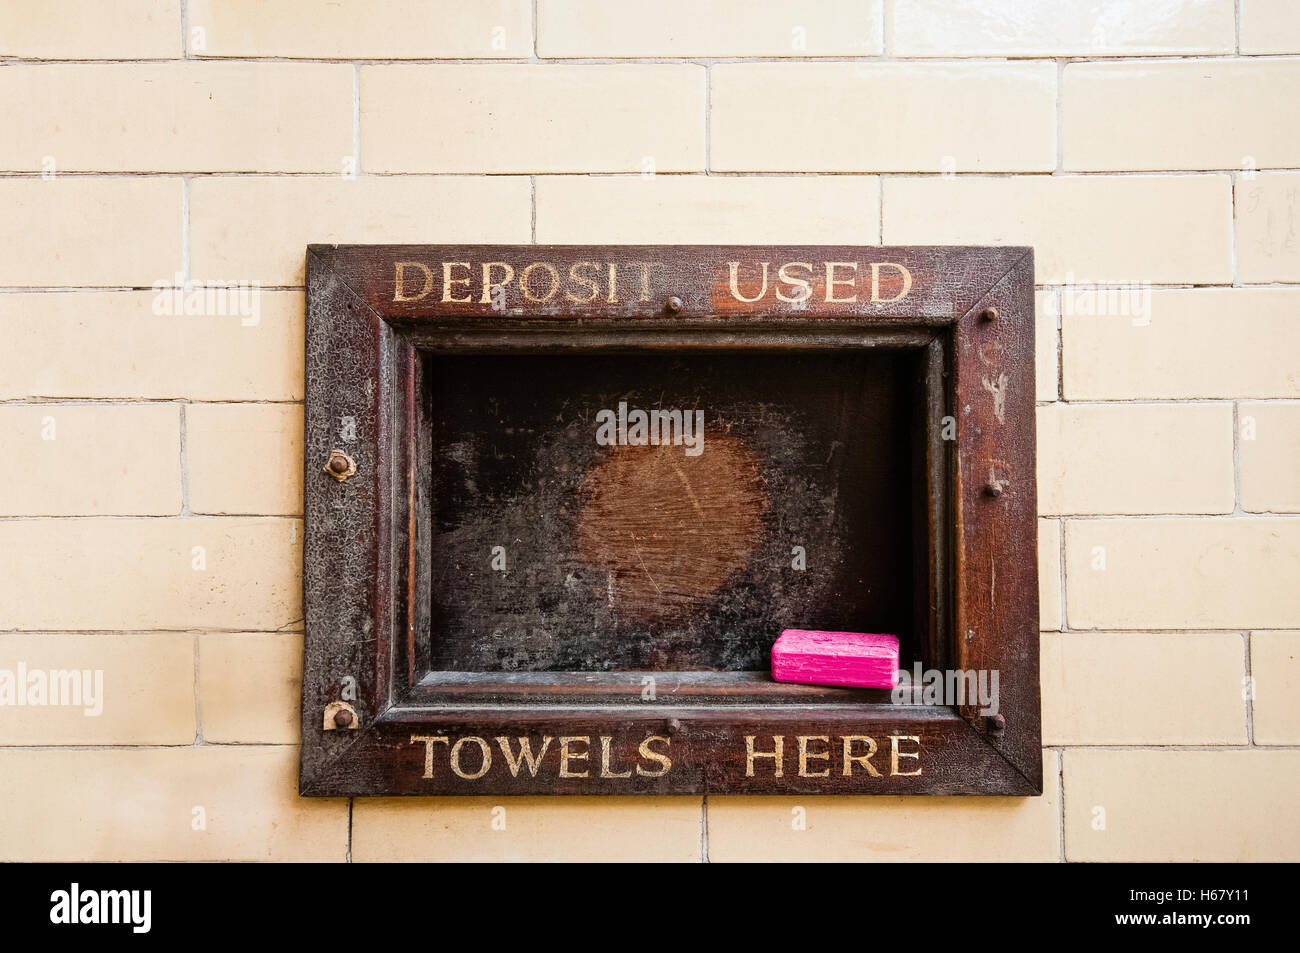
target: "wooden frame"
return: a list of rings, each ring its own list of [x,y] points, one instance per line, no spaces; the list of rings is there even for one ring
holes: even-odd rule
[[[311,246],[307,256],[304,608],[306,625],[300,790],[303,795],[796,793],[1037,795],[1042,791],[1038,670],[1033,255],[1023,247],[465,246]],[[924,362],[926,392],[919,418],[928,580],[916,596],[930,617],[925,655],[930,668],[999,672],[999,714],[984,716],[976,704],[894,704],[889,692],[782,685],[741,673],[664,673],[654,701],[646,702],[638,674],[468,673],[431,677],[422,668],[421,630],[427,623],[428,533],[422,529],[421,352],[704,351],[719,348],[794,351],[835,348],[909,349]]]

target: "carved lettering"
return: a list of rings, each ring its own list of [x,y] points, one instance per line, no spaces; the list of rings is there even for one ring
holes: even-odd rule
[[[420,300],[429,294],[433,287],[433,273],[427,266],[419,262],[397,262],[395,266],[395,281],[394,302],[406,302]],[[418,269],[424,274],[424,283],[421,291],[417,294],[409,296],[404,294],[405,282],[405,272],[407,268]]]
[[[523,770],[525,777],[617,782],[638,778],[660,778],[672,771],[671,738],[665,735],[647,735],[632,749],[634,742],[611,735],[589,736],[499,736],[489,739],[477,736],[411,735],[410,743],[424,745],[423,778],[432,780],[450,774],[464,781],[477,781],[494,773],[519,778]],[[793,735],[797,774],[801,778],[825,778],[833,786],[836,778],[869,777],[912,777],[922,775],[922,741],[919,735],[888,734],[889,768],[886,775],[871,762],[881,748],[874,736],[854,735]],[[784,778],[786,735],[744,735],[745,777]],[[599,766],[593,771],[596,742],[599,746]],[[494,757],[490,742],[494,742],[501,756]]]
[[[576,261],[562,274],[555,264],[547,261],[513,262],[499,260],[483,262],[445,261],[432,264],[418,261],[395,261],[393,302],[420,302],[434,293],[439,276],[441,280],[438,300],[447,304],[494,304],[493,290],[516,284],[525,301],[539,304],[563,298],[576,304],[619,303],[619,265],[635,270],[638,302],[656,301],[655,270],[665,268],[663,261]],[[792,261],[777,264],[774,275],[772,261],[744,261],[728,261],[728,290],[733,300],[751,305],[772,297],[779,302],[803,304],[818,294],[828,304],[853,304],[865,299],[877,305],[899,302],[913,290],[913,275],[907,267],[897,262],[824,261],[819,263]],[[869,293],[860,298],[859,277],[869,270]]]

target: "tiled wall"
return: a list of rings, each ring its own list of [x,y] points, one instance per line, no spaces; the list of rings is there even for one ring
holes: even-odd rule
[[[276,0],[8,0],[0,10],[0,431],[9,461],[0,490],[0,668],[103,670],[104,710],[0,706],[0,859],[859,859],[1300,859],[1300,429],[1300,5],[1284,0],[891,0],[489,0]],[[1038,408],[1045,796],[1035,799],[775,798],[302,800],[296,794],[300,597],[304,245],[323,242],[1009,243],[1036,246],[1039,285]],[[261,283],[258,317],[155,314],[153,287],[190,279]],[[1094,281],[1116,292],[1097,307]]]

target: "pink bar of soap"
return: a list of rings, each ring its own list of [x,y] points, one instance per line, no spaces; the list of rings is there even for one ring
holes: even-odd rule
[[[772,678],[781,682],[874,688],[894,688],[898,681],[899,642],[896,635],[788,629],[783,631],[773,646],[771,656]]]

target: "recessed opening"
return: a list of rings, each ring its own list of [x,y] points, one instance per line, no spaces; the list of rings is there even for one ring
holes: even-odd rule
[[[1033,375],[1033,256],[1027,248],[919,247],[873,249],[688,246],[314,246],[309,253],[303,564],[305,626],[302,787],[305,794],[1041,794]],[[926,668],[921,698],[895,698],[892,691],[774,682],[769,650],[784,627],[892,632],[900,638],[902,666]],[[818,290],[802,303],[736,289],[736,261],[890,263],[913,277],[908,293],[890,300]],[[641,296],[537,301],[525,294],[462,295],[462,274],[501,274],[500,262],[535,262],[534,272],[581,274],[590,262],[646,265]],[[994,672],[998,719],[955,690]],[[407,291],[402,268],[424,277]]]
[[[931,631],[929,502],[924,466],[927,435],[925,351],[916,348],[587,353],[422,354],[422,457],[419,509],[429,537],[428,623],[417,655],[428,672],[421,684],[453,693],[471,688],[463,673],[501,673],[494,690],[480,681],[472,691],[562,691],[564,673],[580,673],[585,686],[626,686],[634,673],[655,673],[686,693],[766,692],[771,645],[785,627],[884,632],[900,637],[901,665],[926,662]]]

